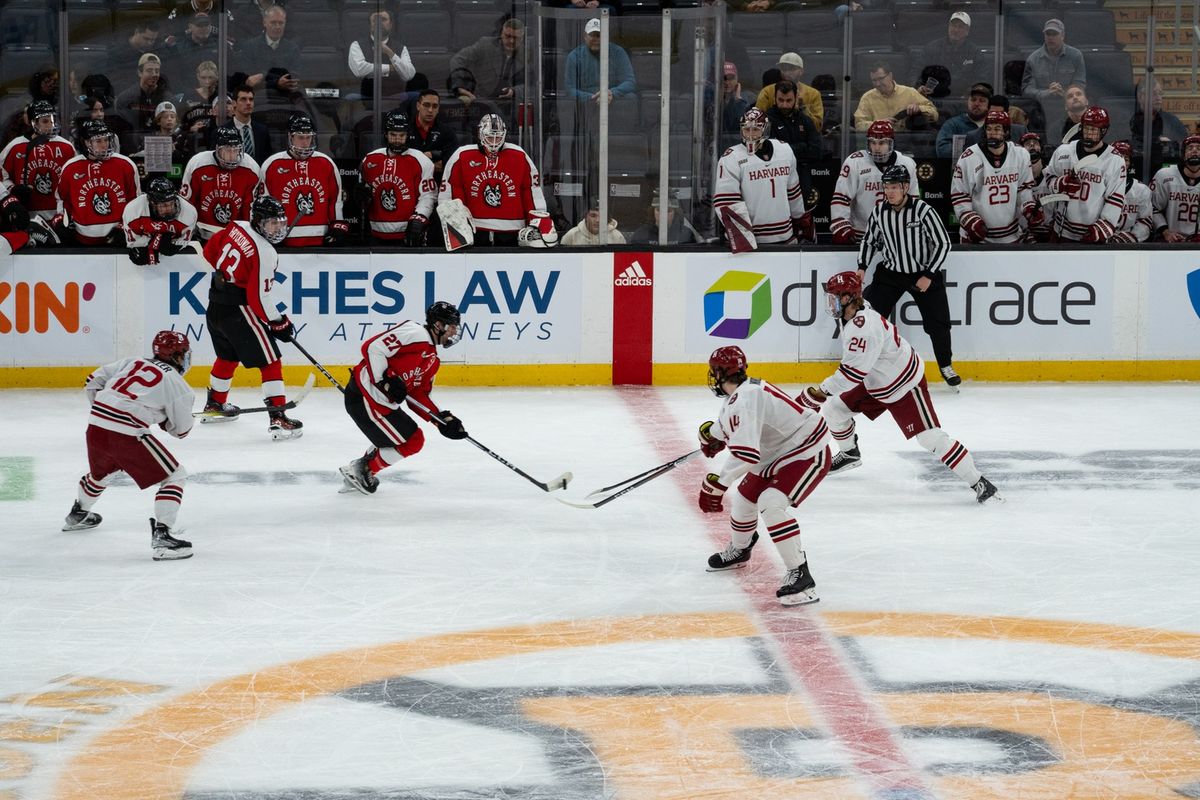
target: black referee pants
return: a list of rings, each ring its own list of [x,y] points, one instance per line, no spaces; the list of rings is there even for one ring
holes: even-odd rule
[[[864,297],[878,313],[885,317],[889,317],[900,298],[906,293],[910,294],[921,313],[923,329],[930,339],[939,368],[952,365],[951,323],[944,273],[939,270],[934,275],[930,285],[924,293],[915,288],[916,279],[920,276],[895,271],[876,266],[871,284],[864,289]]]

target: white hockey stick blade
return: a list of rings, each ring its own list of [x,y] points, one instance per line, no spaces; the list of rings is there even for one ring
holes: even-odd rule
[[[557,495],[553,495],[554,499],[563,504],[575,508],[593,510],[597,509],[599,507],[593,502],[579,502],[566,499]]]
[[[568,471],[561,474],[561,475],[546,483],[547,489],[549,491],[553,491],[565,489],[570,481],[573,480],[573,473]]]
[[[1099,154],[1094,153],[1081,157],[1076,163],[1074,168],[1077,169],[1089,167],[1099,161]]]
[[[1065,202],[1070,199],[1068,194],[1063,193],[1051,193],[1038,198],[1038,202],[1043,206],[1058,203]]]

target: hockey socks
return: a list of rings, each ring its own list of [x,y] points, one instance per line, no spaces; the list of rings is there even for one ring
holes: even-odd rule
[[[276,361],[260,369],[262,384],[262,388],[265,404],[269,406],[282,406],[286,404],[286,393],[282,373],[282,361]]]
[[[107,481],[111,476],[104,479],[95,479],[90,472],[81,477],[77,490],[77,501],[80,508],[84,511],[90,510],[103,492],[107,487]]]
[[[959,442],[950,438],[940,427],[921,432],[915,437],[918,443],[937,457],[958,477],[969,486],[974,486],[981,477],[981,473],[977,468],[969,451]]]
[[[211,369],[209,386],[211,393],[210,399],[217,404],[222,404],[226,403],[234,374],[238,366],[238,362],[217,358]]]

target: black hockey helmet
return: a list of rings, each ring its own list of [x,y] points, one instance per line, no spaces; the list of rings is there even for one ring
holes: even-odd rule
[[[252,202],[250,212],[251,227],[273,245],[279,244],[286,238],[288,225],[285,209],[279,201],[269,195],[263,195],[258,197]]]
[[[443,301],[435,301],[426,310],[426,326],[437,343],[448,348],[458,342],[461,337],[461,315],[459,311],[453,304]]]
[[[58,116],[53,105],[44,99],[30,103],[26,110],[26,115],[35,135],[52,136],[58,135],[60,131],[60,126],[58,122]],[[49,125],[41,130],[37,121],[49,118]]]
[[[158,176],[151,179],[147,184],[145,192],[148,202],[149,212],[152,219],[166,221],[175,219],[180,214],[180,205],[178,193],[174,184],[167,178],[163,176]]]
[[[288,123],[288,150],[290,155],[297,160],[303,160],[309,158],[316,150],[316,129],[312,120],[308,115],[296,113],[290,116]],[[297,137],[307,137],[307,144],[299,145],[295,142]]]
[[[911,177],[907,168],[898,164],[893,164],[882,171],[881,182],[885,184],[907,183],[911,183]]]
[[[86,155],[89,159],[99,161],[108,160],[116,151],[116,137],[103,119],[87,119],[80,125],[80,138]],[[107,146],[102,149],[99,145],[99,140],[104,140]]]
[[[185,335],[177,331],[169,330],[164,330],[157,333],[152,340],[152,352],[155,358],[172,365],[182,374],[187,372],[191,364],[192,353],[189,341]]]
[[[214,144],[214,158],[219,167],[228,170],[234,169],[240,163],[244,150],[244,143],[242,137],[234,127],[220,127],[216,129]],[[231,161],[228,157],[232,147],[237,154]],[[226,150],[223,157],[222,150]]]
[[[384,119],[384,129],[386,137],[386,142],[389,153],[396,155],[402,154],[407,148],[407,137],[409,120],[406,114],[398,109],[388,112]]]

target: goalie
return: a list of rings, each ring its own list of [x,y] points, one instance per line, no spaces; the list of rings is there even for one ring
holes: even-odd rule
[[[538,170],[528,155],[521,147],[506,142],[506,125],[498,114],[486,114],[477,126],[477,143],[458,148],[446,162],[438,200],[438,214],[442,225],[447,251],[453,251],[474,244],[502,246],[554,247],[558,242],[558,234],[547,211]]]

